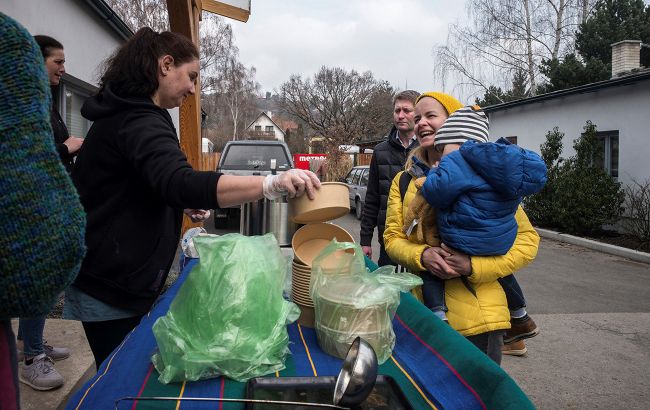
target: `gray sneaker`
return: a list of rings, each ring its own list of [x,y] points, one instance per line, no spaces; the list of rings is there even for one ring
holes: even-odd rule
[[[62,347],[55,347],[48,344],[46,340],[43,340],[43,353],[50,357],[55,361],[59,361],[68,358],[70,355],[70,349]],[[18,357],[18,361],[24,361],[24,353],[22,349],[17,349]]]
[[[65,383],[63,378],[54,367],[54,361],[43,353],[33,358],[33,361],[31,365],[27,365],[24,361],[20,363],[20,371],[19,378],[22,383],[26,384],[36,390],[50,390],[61,386]]]
[[[43,342],[44,353],[55,361],[66,359],[70,356],[70,349],[62,347],[55,347],[48,344],[45,339]]]

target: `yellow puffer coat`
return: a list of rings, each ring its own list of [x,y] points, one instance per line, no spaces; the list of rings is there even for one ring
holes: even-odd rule
[[[500,256],[471,256],[472,273],[468,278],[477,295],[471,293],[459,278],[447,280],[445,284],[445,297],[448,308],[447,317],[451,326],[465,336],[471,336],[491,331],[510,328],[510,317],[504,292],[497,279],[513,273],[530,263],[536,257],[539,241],[539,236],[532,226],[521,206],[515,214],[518,225],[518,232],[515,242],[507,254]],[[429,245],[416,243],[408,239],[403,231],[403,217],[408,209],[408,205],[417,192],[412,180],[409,185],[402,204],[399,186],[400,171],[394,178],[389,193],[384,241],[386,250],[391,259],[413,272],[421,272],[426,270],[421,263],[421,255]],[[435,229],[437,238],[437,227],[433,226],[428,229]]]

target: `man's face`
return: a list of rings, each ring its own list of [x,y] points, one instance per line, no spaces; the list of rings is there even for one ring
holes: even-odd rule
[[[413,132],[414,128],[414,105],[410,101],[402,100],[396,100],[395,102],[393,114],[395,127],[402,133],[409,133]]]

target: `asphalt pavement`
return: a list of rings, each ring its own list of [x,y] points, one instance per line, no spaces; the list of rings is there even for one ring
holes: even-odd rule
[[[523,357],[504,357],[502,366],[528,395],[539,409],[650,409],[650,276],[650,265],[583,247],[543,238],[535,261],[515,275],[524,291],[529,313],[541,329],[539,336],[527,341],[528,353]],[[351,213],[333,222],[347,229],[357,241],[359,237],[359,223]],[[374,235],[373,255],[378,255],[378,244]]]

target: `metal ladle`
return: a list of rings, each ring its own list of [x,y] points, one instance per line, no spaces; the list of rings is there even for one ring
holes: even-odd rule
[[[333,404],[253,399],[237,399],[225,398],[159,397],[149,396],[138,397],[128,396],[120,398],[115,401],[115,410],[118,410],[118,406],[121,401],[160,401],[231,402],[278,405],[287,405],[322,408],[341,409],[346,410],[360,405],[369,395],[373,389],[376,382],[378,365],[376,355],[371,345],[358,336],[351,345],[344,360],[343,365],[336,379],[333,400]]]

